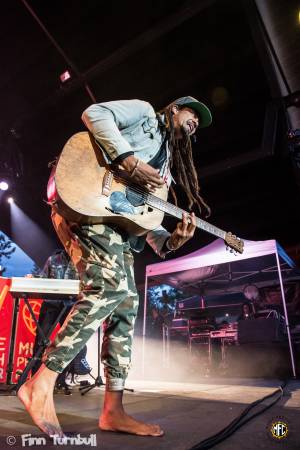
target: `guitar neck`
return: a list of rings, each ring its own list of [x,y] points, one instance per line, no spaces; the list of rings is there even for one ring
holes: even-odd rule
[[[148,205],[158,209],[168,214],[181,220],[183,213],[189,214],[181,208],[179,208],[172,204],[160,199],[152,194],[148,194],[146,200],[146,202]],[[204,230],[213,235],[220,238],[225,239],[226,232],[215,226],[197,217],[196,218],[196,226],[200,229]]]

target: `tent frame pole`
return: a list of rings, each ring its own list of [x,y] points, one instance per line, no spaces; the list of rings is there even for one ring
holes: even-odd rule
[[[146,335],[146,327],[147,307],[147,292],[148,288],[147,271],[146,273],[145,280],[144,299],[144,314],[143,321],[142,340],[142,374],[144,377],[145,373],[145,347],[146,341],[145,343]]]
[[[283,305],[286,324],[286,327],[288,338],[290,353],[291,363],[292,367],[293,377],[296,378],[295,362],[290,332],[290,328],[289,323],[287,310],[286,305],[285,293],[284,292],[283,283],[279,258],[277,250],[276,249],[276,254],[275,252],[276,258],[279,278],[281,291]]]

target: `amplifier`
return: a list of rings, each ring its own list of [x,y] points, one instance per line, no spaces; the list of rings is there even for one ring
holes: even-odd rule
[[[173,319],[171,323],[171,329],[176,330],[188,329],[188,319],[182,318],[178,318],[180,319]]]
[[[238,323],[238,340],[240,344],[247,343],[267,343],[283,341],[285,337],[284,329],[284,325],[279,319],[273,318],[258,318],[260,319],[240,320]]]

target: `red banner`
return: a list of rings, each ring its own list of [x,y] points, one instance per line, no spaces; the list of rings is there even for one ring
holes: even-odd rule
[[[14,301],[10,294],[9,295],[10,280],[5,278],[0,278],[0,383],[5,383],[7,375],[6,370],[8,364],[9,358],[10,339],[12,322]]]
[[[19,300],[19,310],[17,320],[15,335],[15,341],[13,357],[13,362],[12,383],[17,383],[19,375],[16,371],[23,371],[30,357],[32,356],[36,332],[36,324],[32,318],[28,308],[23,299]],[[9,292],[10,280],[0,277],[0,383],[7,383],[7,369],[9,358],[11,340],[13,316],[15,301]],[[29,302],[38,320],[42,299],[30,299]]]
[[[25,368],[29,358],[31,358],[33,354],[33,349],[36,332],[36,325],[24,300],[21,298],[19,305],[19,310],[16,331],[15,344],[12,379],[12,383],[17,383],[19,375]],[[41,299],[29,299],[29,302],[36,318],[38,319],[42,301]]]

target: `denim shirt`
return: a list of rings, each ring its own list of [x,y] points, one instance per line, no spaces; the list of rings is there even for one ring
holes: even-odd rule
[[[79,279],[79,275],[77,271],[69,257],[64,250],[58,250],[50,256],[47,260],[44,266],[42,271],[40,272],[39,276],[43,278],[66,279]]]
[[[38,276],[42,278],[63,279],[79,279],[79,275],[77,271],[72,262],[67,254],[64,250],[56,250],[47,260],[44,266],[42,272],[41,270]],[[44,301],[52,305],[61,305],[62,300],[49,300],[45,299]],[[75,302],[75,296],[74,299]]]
[[[147,102],[135,99],[136,100],[128,100],[114,101],[94,104],[89,107],[83,112],[82,117],[83,122],[104,150],[104,155],[108,163],[115,160],[119,156],[128,152],[133,152],[135,156],[146,162],[150,161],[160,149],[165,137],[165,128],[158,118],[156,113],[151,105]],[[146,240],[156,253],[163,257],[165,256],[161,251],[164,243],[171,234],[164,227],[160,226],[154,230],[149,232],[148,231]],[[169,186],[171,182],[171,176],[169,166],[169,151],[168,149],[166,162],[162,166],[160,174],[165,180]]]

